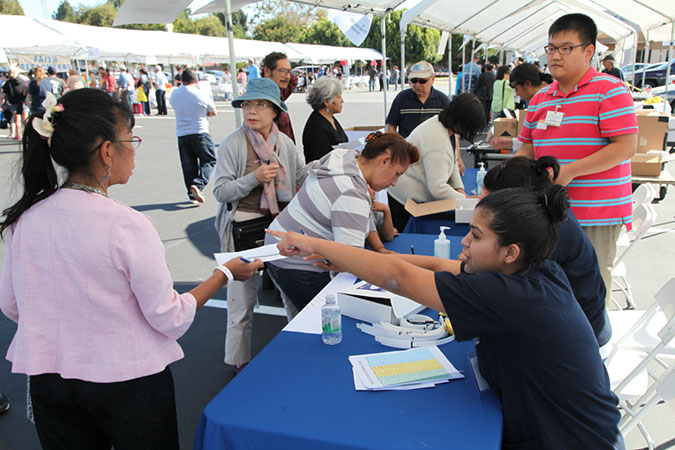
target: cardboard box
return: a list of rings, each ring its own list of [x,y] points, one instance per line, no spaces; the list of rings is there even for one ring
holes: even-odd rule
[[[518,118],[499,118],[494,121],[494,136],[497,137],[505,136],[516,137],[518,136]]]
[[[518,121],[518,123],[517,134],[520,135],[526,116],[528,111],[525,109],[526,110],[519,109],[521,110],[516,110]]]
[[[646,153],[651,150],[664,150],[666,143],[666,136],[668,132],[669,119],[668,115],[652,110],[636,110],[639,131],[637,153]]]
[[[409,213],[415,217],[417,217],[439,213],[454,210],[456,207],[456,199],[447,199],[423,203],[416,203],[413,199],[409,198],[405,204],[405,208]]]
[[[352,127],[344,128],[344,131],[370,131],[368,132],[377,131],[383,131],[385,127],[381,126],[354,126]]]
[[[476,206],[480,199],[472,198],[458,198],[454,200],[456,204],[455,215],[455,223],[470,223],[472,217]]]
[[[639,176],[653,176],[657,177],[661,174],[663,161],[662,163],[660,155],[637,154],[631,159],[631,167],[632,175]]]
[[[409,299],[393,294],[387,292],[388,296],[383,296],[371,294],[360,294],[340,292],[337,295],[337,301],[341,309],[342,314],[357,320],[362,320],[371,323],[388,322],[398,325],[402,317],[417,313],[424,309],[424,306]]]

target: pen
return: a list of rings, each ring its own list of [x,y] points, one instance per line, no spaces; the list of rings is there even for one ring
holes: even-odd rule
[[[411,254],[414,255],[415,255],[414,247],[415,246],[411,245]]]
[[[251,263],[252,261],[244,257],[240,257],[240,261],[241,260],[246,263]]]

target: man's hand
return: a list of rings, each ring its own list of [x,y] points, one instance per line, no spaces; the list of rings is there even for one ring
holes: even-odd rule
[[[495,137],[490,140],[490,145],[496,150],[500,150],[509,149],[513,147],[513,138],[504,136]]]
[[[307,236],[293,232],[283,232],[266,229],[265,232],[277,238],[281,241],[276,245],[282,256],[308,256],[315,253],[311,242],[318,240]]]
[[[254,171],[255,179],[261,184],[267,183],[272,181],[276,177],[279,166],[276,162],[269,164],[263,164]]]
[[[239,258],[234,258],[224,264],[232,273],[235,281],[245,281],[249,279],[256,271],[263,268],[264,264],[260,259],[256,259],[249,263],[244,262]]]

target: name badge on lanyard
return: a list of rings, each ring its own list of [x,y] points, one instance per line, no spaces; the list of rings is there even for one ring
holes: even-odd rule
[[[562,123],[564,117],[564,113],[557,111],[548,111],[546,115],[545,122],[546,125],[549,126],[560,127]]]

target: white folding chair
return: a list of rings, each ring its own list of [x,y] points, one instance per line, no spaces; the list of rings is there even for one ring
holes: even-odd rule
[[[633,211],[640,205],[645,204],[651,204],[651,203],[658,193],[655,187],[650,183],[643,183],[636,188],[632,195]],[[630,245],[630,239],[624,228],[617,242],[617,255]]]
[[[651,450],[655,445],[641,421],[662,399],[667,401],[675,399],[675,346],[673,340],[675,336],[675,279],[671,279],[655,296],[655,303],[646,311],[613,311],[609,313],[614,335],[619,337],[613,340],[613,348],[606,362],[613,390],[619,398],[621,406],[625,412],[619,428],[625,436],[637,426],[645,438]],[[637,318],[626,330],[625,325],[630,318]]]
[[[645,235],[650,228],[654,225],[657,215],[651,204],[641,204],[636,207],[633,213],[633,232],[633,239],[630,243],[617,257],[615,261],[615,266],[612,272],[612,284],[620,289],[624,296],[628,309],[634,309],[635,305],[631,288],[627,278],[627,269],[623,260],[629,252]],[[621,307],[616,299],[612,296],[613,303],[621,310]]]

